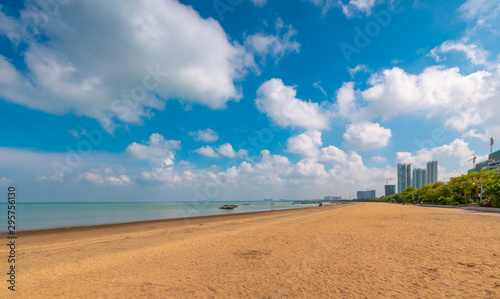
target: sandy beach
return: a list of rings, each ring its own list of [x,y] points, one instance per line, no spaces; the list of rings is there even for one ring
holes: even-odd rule
[[[206,217],[90,227],[24,232],[18,233],[16,271],[16,298],[286,298],[377,298],[382,297],[405,298],[500,298],[500,217],[453,210],[377,203],[360,203],[324,207],[234,215]],[[8,247],[3,245],[0,250],[3,279],[0,298],[13,295],[7,289],[6,278]]]

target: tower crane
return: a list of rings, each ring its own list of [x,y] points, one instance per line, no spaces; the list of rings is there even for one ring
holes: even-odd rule
[[[476,161],[477,157],[475,154],[472,158],[467,161],[468,162],[472,161],[473,163],[473,169],[477,168],[476,167]]]

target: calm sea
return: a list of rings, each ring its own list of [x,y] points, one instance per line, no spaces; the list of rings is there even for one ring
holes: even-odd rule
[[[77,226],[84,226],[153,220],[202,216],[240,213],[284,209],[301,208],[315,206],[317,204],[294,204],[287,202],[276,202],[274,206],[267,202],[250,202],[250,206],[239,202],[237,208],[233,210],[224,210],[217,208],[227,202],[194,203],[190,202],[167,202],[163,203],[16,203],[16,231],[44,229]],[[0,208],[4,211],[0,215],[5,215],[5,225],[0,226],[2,232],[7,232],[7,204],[1,204]]]

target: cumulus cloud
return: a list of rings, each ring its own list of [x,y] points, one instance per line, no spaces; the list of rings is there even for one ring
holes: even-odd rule
[[[213,147],[206,145],[208,146],[204,146],[195,150],[194,151],[194,152],[207,157],[211,157],[216,158],[220,156],[215,152],[215,151]]]
[[[103,185],[101,184],[106,184],[115,186],[119,186],[126,185],[131,182],[130,178],[129,177],[125,175],[121,175],[117,177],[113,176],[106,176],[104,177],[99,174],[94,173],[90,172],[86,172],[82,174],[75,180],[78,182],[83,181],[87,181],[93,183]]]
[[[335,105],[335,109],[337,116],[346,119],[355,119],[358,114],[358,109],[356,103],[357,96],[354,87],[354,82],[345,82],[340,89],[336,93],[337,100]]]
[[[38,13],[38,8],[30,4],[21,13],[21,19],[16,19],[0,14],[3,21],[0,30],[15,42],[24,41],[28,46],[22,49],[26,70],[18,70],[4,57],[0,57],[0,97],[21,105],[51,113],[61,114],[70,112],[98,119],[105,125],[116,119],[133,123],[151,115],[151,109],[163,109],[166,100],[173,99],[205,105],[213,109],[225,108],[227,102],[232,100],[239,101],[242,91],[234,84],[245,75],[247,68],[253,66],[253,58],[241,45],[231,42],[220,24],[213,19],[204,19],[191,7],[174,0],[136,1],[75,1],[60,5],[57,14],[48,18],[47,23],[39,29],[47,42],[43,43],[34,38],[21,35],[22,18],[29,18]]]
[[[379,164],[386,163],[388,160],[387,159],[379,155],[372,157],[372,161],[376,162],[377,163],[381,163]]]
[[[347,194],[353,188],[374,188],[382,193],[383,185],[379,180],[394,175],[395,168],[387,166],[383,168],[369,168],[364,165],[362,157],[354,151],[346,152],[337,147],[330,145],[323,147],[320,131],[309,131],[292,137],[288,141],[288,151],[302,155],[302,159],[293,164],[287,157],[270,153],[269,150],[262,150],[259,156],[250,161],[244,161],[239,164],[223,169],[214,168],[182,170],[175,168],[168,169],[155,167],[150,171],[144,171],[141,175],[144,180],[160,182],[172,187],[187,186],[203,189],[207,186],[217,186],[221,193],[228,192],[229,196],[235,192],[239,194],[252,193],[267,197],[280,196],[279,198],[318,198],[334,192],[338,194]],[[219,149],[207,146],[220,156]],[[335,186],[335,191],[331,191],[332,186]]]
[[[322,162],[328,162],[343,163],[348,160],[348,155],[342,150],[337,147],[333,146],[329,145],[331,146],[325,147],[320,149],[320,155],[318,160]]]
[[[407,73],[403,70],[397,67],[385,70],[372,76],[369,81],[372,86],[361,92],[362,98],[366,103],[365,107],[359,109],[360,117],[372,119],[380,117],[384,120],[403,114],[423,113],[428,117],[443,117],[446,125],[461,131],[473,125],[482,124],[494,115],[491,111],[498,111],[497,103],[500,93],[500,72],[493,73],[486,71],[479,71],[466,75],[461,75],[458,67],[446,68],[438,66],[427,67],[422,73],[416,75]],[[492,110],[484,109],[489,106]]]
[[[369,168],[364,165],[361,156],[354,152],[346,152],[332,145],[323,147],[319,131],[306,134],[311,138],[310,145],[301,147],[298,138],[295,149],[304,157],[294,164],[285,156],[273,154],[267,150],[262,150],[258,156],[251,160],[247,160],[224,169],[214,166],[204,169],[195,169],[192,164],[179,162],[171,165],[152,163],[149,167],[142,164],[134,165],[128,156],[118,153],[96,153],[85,158],[80,166],[64,177],[54,177],[51,162],[55,160],[64,163],[67,153],[47,153],[13,149],[0,148],[0,171],[12,173],[8,180],[35,182],[41,186],[55,184],[62,187],[61,181],[73,182],[71,189],[86,188],[84,183],[90,183],[107,188],[113,188],[119,186],[130,186],[126,189],[119,188],[111,190],[127,190],[127,194],[136,192],[143,195],[143,189],[137,189],[137,185],[146,184],[154,191],[151,195],[152,200],[163,198],[162,191],[169,187],[170,198],[195,196],[199,198],[207,195],[204,191],[207,186],[216,186],[220,191],[208,199],[230,200],[236,193],[246,200],[256,200],[269,197],[295,199],[318,198],[328,195],[344,195],[357,188],[375,188],[382,192],[384,186],[376,179],[387,177],[395,172],[395,167]],[[151,148],[153,143],[162,147],[164,142],[152,142],[148,141],[140,144]],[[228,156],[235,154],[227,145],[221,148],[222,152],[224,148]],[[218,148],[211,148],[222,158]],[[127,170],[119,165],[127,164]],[[201,192],[192,194],[194,189]],[[4,179],[0,183],[8,181]]]
[[[105,177],[105,180],[108,184],[117,186],[121,185],[125,185],[131,182],[130,178],[128,176],[124,175],[119,175],[121,176],[109,176]]]
[[[166,166],[173,165],[175,157],[175,151],[180,149],[181,145],[180,141],[172,140],[167,140],[161,135],[157,133],[153,133],[150,137],[146,144],[141,144],[134,142],[126,148],[126,152],[136,159],[141,160],[145,160],[149,161],[153,163],[159,163]]]
[[[289,152],[301,154],[307,157],[317,157],[319,154],[319,148],[322,144],[321,133],[318,131],[311,131],[303,133],[297,136],[290,137],[288,140],[288,150]]]
[[[464,173],[469,169],[472,168],[472,162],[468,161],[475,155],[474,151],[470,149],[469,144],[462,139],[457,138],[449,144],[444,144],[444,145],[428,149],[421,149],[414,155],[408,152],[397,152],[396,161],[400,163],[413,163],[415,167],[425,167],[427,161],[437,160],[439,164],[439,180],[446,181],[451,177],[460,175]],[[488,159],[488,155],[477,155],[477,162],[481,162]]]
[[[259,111],[266,114],[272,121],[275,125],[283,127],[301,127],[310,130],[318,130],[328,128],[329,119],[328,112],[316,103],[303,101],[296,97],[296,91],[293,87],[285,86],[281,79],[274,78],[264,83],[259,87],[255,102]]]
[[[235,151],[231,145],[232,144],[227,143],[220,146],[219,145],[218,151],[220,154],[226,157],[233,158],[235,157],[237,153]]]
[[[439,164],[439,172],[440,180],[445,180],[449,178],[451,173],[456,170],[463,173],[472,167],[472,162],[467,161],[474,156],[474,151],[470,149],[469,144],[462,139],[457,138],[449,144],[446,144],[432,148],[424,148],[413,154],[409,152],[397,152],[396,159],[397,163],[412,163],[414,167],[426,167],[426,162],[430,161],[437,160]],[[488,156],[484,155],[482,156],[478,156],[478,162],[486,160]]]
[[[218,133],[213,130],[209,128],[205,129],[207,130],[199,130],[195,132],[189,132],[189,135],[192,136],[198,141],[210,142],[214,142],[218,140],[219,138]]]
[[[294,52],[298,53],[300,50],[300,45],[297,41],[293,40],[294,36],[297,35],[297,31],[290,25],[285,25],[282,19],[278,17],[275,26],[276,34],[256,33],[248,36],[245,41],[245,46],[250,52],[263,57],[269,55],[277,62],[287,54]]]
[[[391,130],[383,127],[378,123],[363,122],[358,124],[351,124],[347,126],[347,129],[343,137],[348,148],[353,149],[359,151],[363,150],[376,149],[385,147],[388,143],[392,135]]]
[[[77,181],[83,180],[98,184],[100,184],[104,183],[104,180],[102,176],[98,174],[87,172],[82,174],[78,177]]]
[[[225,143],[216,148],[208,145],[195,150],[194,152],[204,156],[209,157],[217,158],[221,156],[231,158],[237,158],[235,157],[243,158],[247,158],[248,154],[248,153],[245,149],[241,149],[237,152],[233,149],[232,145],[228,143]]]

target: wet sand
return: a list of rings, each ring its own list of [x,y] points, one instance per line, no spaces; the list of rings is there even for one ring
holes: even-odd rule
[[[377,298],[382,297],[405,298],[500,298],[500,217],[408,205],[403,206],[379,203],[362,203],[281,211],[205,217],[89,227],[23,232],[18,233],[16,259],[16,298],[194,298]],[[7,271],[8,246],[2,246],[0,250],[2,274]],[[0,299],[10,295],[4,273]],[[6,234],[0,236],[6,241]]]

